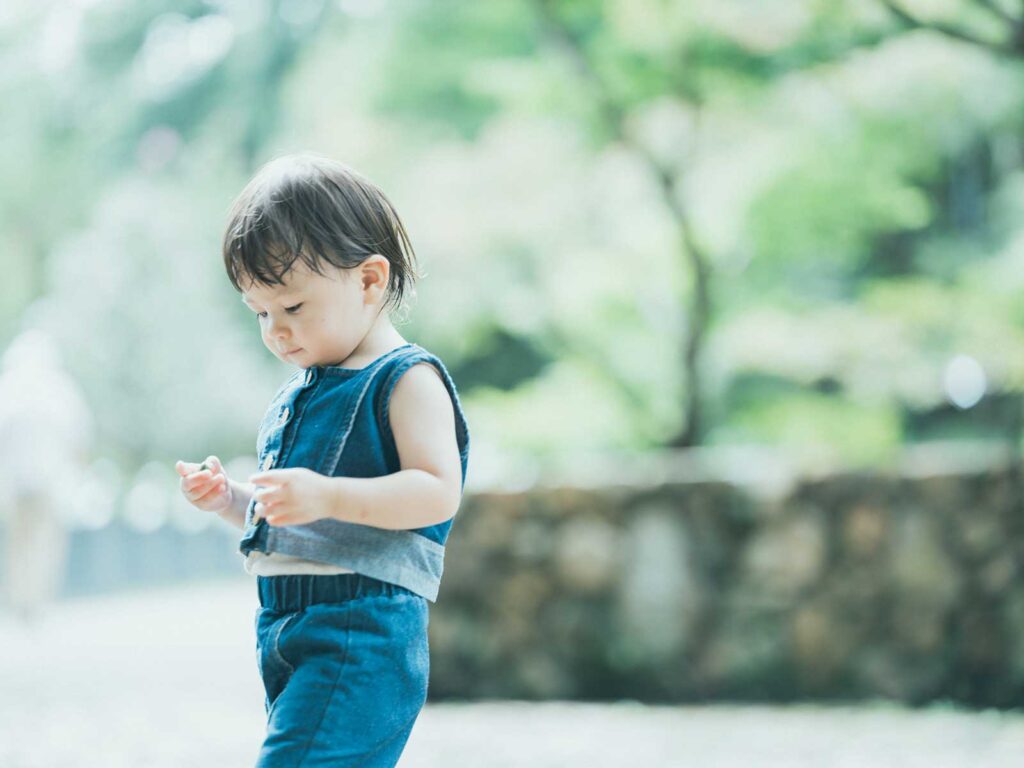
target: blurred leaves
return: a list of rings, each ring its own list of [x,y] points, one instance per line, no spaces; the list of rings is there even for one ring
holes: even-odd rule
[[[905,438],[900,414],[946,407],[943,373],[957,354],[979,361],[991,393],[1024,391],[1024,229],[1019,212],[1024,201],[1021,73],[1002,52],[904,24],[873,0],[774,0],[765,3],[602,0],[378,3],[365,0],[69,2],[13,3],[0,19],[0,93],[7,140],[0,147],[0,255],[6,277],[0,295],[0,344],[31,323],[52,329],[99,417],[103,454],[119,456],[132,472],[149,460],[247,451],[266,398],[286,372],[266,351],[223,275],[218,244],[228,205],[256,165],[282,152],[310,148],[354,165],[386,189],[405,219],[425,273],[405,335],[439,353],[456,375],[480,455],[552,457],[575,451],[656,448],[679,430],[686,387],[682,359],[694,281],[679,259],[679,235],[650,167],[610,129],[593,89],[572,59],[553,50],[541,11],[556,12],[614,99],[631,140],[681,180],[675,191],[714,273],[706,354],[702,362],[708,441],[827,446],[851,461],[881,461]],[[998,20],[971,2],[951,0],[926,18],[967,25],[979,35],[999,33]],[[978,436],[1002,437],[979,421]]]

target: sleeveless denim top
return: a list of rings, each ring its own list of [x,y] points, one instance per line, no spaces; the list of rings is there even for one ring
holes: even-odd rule
[[[360,370],[322,365],[296,371],[274,397],[258,429],[257,452],[261,469],[303,467],[327,476],[376,477],[400,471],[400,463],[387,415],[392,392],[402,374],[415,364],[428,361],[437,368],[452,399],[455,415],[455,430],[461,461],[463,490],[465,485],[469,446],[468,428],[453,380],[439,358],[415,344],[406,344],[387,353]],[[435,602],[443,569],[444,546],[453,520],[412,530],[391,530],[326,518],[302,525],[273,527],[263,519],[253,522],[254,499],[249,505],[239,550],[244,556],[253,550],[283,554],[351,569],[360,574],[402,586]]]

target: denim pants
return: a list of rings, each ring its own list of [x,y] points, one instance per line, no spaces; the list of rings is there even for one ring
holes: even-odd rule
[[[429,672],[428,607],[426,599],[404,588],[359,574],[289,575],[257,577],[260,603],[256,617],[257,658],[266,694],[267,732],[256,768],[312,768],[316,766],[376,768],[395,767],[426,698]]]

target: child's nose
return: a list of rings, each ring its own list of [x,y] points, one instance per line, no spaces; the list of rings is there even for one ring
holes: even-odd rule
[[[285,338],[289,333],[287,327],[283,325],[280,321],[271,320],[267,327],[267,335],[274,338]]]

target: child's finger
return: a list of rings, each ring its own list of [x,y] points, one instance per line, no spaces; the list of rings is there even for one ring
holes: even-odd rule
[[[268,519],[280,514],[280,510],[278,510],[272,505],[269,506],[258,502],[254,507],[254,517]]]
[[[184,477],[206,471],[210,469],[208,462],[199,463],[178,461],[175,466],[177,471]]]
[[[209,471],[205,470],[204,471],[190,474],[182,479],[182,487],[188,491],[193,492],[197,491],[212,480],[214,476]]]
[[[263,486],[256,489],[253,494],[253,498],[267,507],[281,500],[281,495],[280,488],[275,486]]]
[[[210,487],[215,487],[225,482],[225,478],[211,475],[204,471],[197,477],[200,479],[190,478],[192,480],[191,487],[194,492],[199,493],[205,493],[205,490]]]
[[[249,476],[249,482],[255,485],[270,486],[277,486],[285,484],[288,476],[287,474],[288,470],[279,470],[269,470],[253,474]]]
[[[211,501],[222,493],[224,489],[222,487],[221,483],[216,483],[201,496],[194,500],[200,502],[204,502]]]

